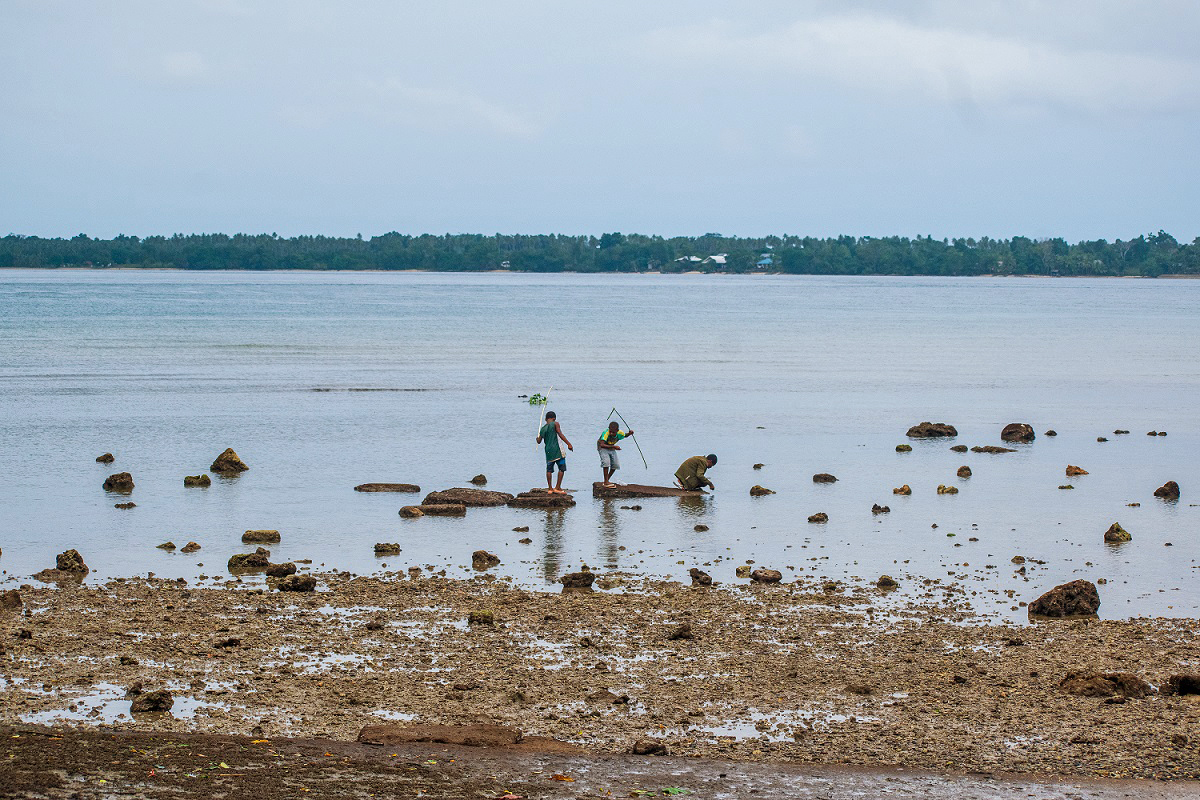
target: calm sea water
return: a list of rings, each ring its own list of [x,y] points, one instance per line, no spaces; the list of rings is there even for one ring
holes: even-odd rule
[[[685,579],[687,567],[707,562],[716,580],[729,580],[743,562],[841,579],[894,575],[910,590],[922,577],[964,580],[978,609],[1020,619],[1011,606],[1065,580],[1104,578],[1102,616],[1193,616],[1200,607],[1199,501],[1200,281],[780,277],[2,271],[0,275],[0,510],[0,583],[22,584],[69,546],[80,550],[93,570],[89,582],[152,572],[164,577],[220,576],[246,528],[277,528],[284,537],[273,555],[363,574],[424,564],[467,575],[471,551],[484,547],[502,556],[499,573],[539,589],[579,564]],[[547,391],[574,450],[566,484],[579,490],[579,506],[564,513],[473,508],[465,519],[400,520],[396,511],[413,496],[355,493],[352,486],[367,481],[419,483],[426,490],[459,486],[481,471],[493,489],[517,492],[543,483],[543,460],[533,443],[538,412],[517,396]],[[590,498],[600,472],[594,442],[614,405],[637,431],[649,468],[627,444],[618,480],[665,484],[685,457],[715,451],[717,492],[701,504],[643,499],[640,513]],[[909,426],[923,420],[951,422],[965,445],[996,444],[1005,422],[1031,422],[1040,436],[1007,455],[955,454],[945,441],[915,442],[912,454],[894,452]],[[251,471],[203,490],[181,485],[231,445]],[[100,483],[117,470],[134,474],[136,510],[118,511]],[[1180,503],[1158,502],[1151,492],[1169,478],[1184,487]],[[1134,535],[1128,545],[1106,546],[1101,535],[1116,520]],[[154,549],[166,539],[203,545],[191,556]],[[1009,559],[1017,554],[1047,562],[1017,576]],[[401,557],[374,558],[378,541],[400,542]],[[1068,462],[1090,470],[1087,477],[1065,479]],[[816,471],[837,474],[837,484],[813,485]],[[773,497],[748,497],[755,483],[777,490]],[[960,485],[958,496],[936,495],[940,483]],[[531,526],[532,545],[517,544],[521,524]],[[804,521],[818,510],[830,514],[826,526]],[[890,489],[906,482],[915,494],[896,498]],[[117,455],[111,467],[93,461],[105,450]],[[961,463],[974,469],[969,481],[954,477]],[[892,506],[890,515],[872,516],[875,502]]]

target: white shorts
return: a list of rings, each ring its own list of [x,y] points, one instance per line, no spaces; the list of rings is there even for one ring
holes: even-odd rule
[[[598,449],[602,468],[608,469],[612,471],[617,471],[620,467],[617,451],[609,449]]]

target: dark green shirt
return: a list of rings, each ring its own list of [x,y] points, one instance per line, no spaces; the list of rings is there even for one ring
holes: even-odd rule
[[[546,459],[548,464],[556,461],[563,457],[557,430],[556,422],[547,422],[538,433],[544,442]]]

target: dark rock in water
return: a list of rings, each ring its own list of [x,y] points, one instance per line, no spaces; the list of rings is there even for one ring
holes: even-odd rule
[[[1104,541],[1112,543],[1131,541],[1132,537],[1118,522],[1114,522],[1104,534]]]
[[[913,426],[908,431],[906,435],[911,438],[945,438],[957,436],[957,431],[954,426],[944,423],[935,423],[926,421]]]
[[[761,568],[752,571],[750,576],[751,582],[766,584],[775,584],[781,582],[782,578],[782,574],[779,570]]]
[[[711,586],[713,582],[711,576],[698,568],[693,567],[689,570],[692,586]]]
[[[512,528],[513,532],[517,532],[526,533],[530,530],[529,526],[520,526]]]
[[[115,459],[112,453],[104,453],[96,458],[96,462],[99,463],[109,464],[114,462]]]
[[[1080,467],[1073,465],[1068,465],[1065,471],[1065,475],[1069,477],[1088,475],[1088,471]]]
[[[825,473],[818,473],[813,476],[813,483],[835,483],[838,479],[831,474]]]
[[[210,471],[220,473],[239,473],[248,470],[248,466],[243,462],[232,448],[226,448],[214,461],[210,466]]]
[[[447,490],[430,492],[422,501],[422,505],[449,504],[460,504],[470,507],[484,507],[501,506],[506,504],[514,498],[512,494],[481,489],[461,488],[455,488]]]
[[[1200,695],[1200,674],[1177,674],[1169,677],[1163,685],[1162,690],[1163,694],[1176,695]]]
[[[182,553],[192,553],[200,550],[201,546],[197,543],[193,541],[189,541],[180,551]]]
[[[1168,481],[1162,486],[1155,490],[1154,496],[1166,500],[1174,501],[1180,499],[1180,488],[1177,482],[1173,481]]]
[[[696,524],[693,529],[696,532],[706,532],[710,530],[709,526],[702,524]]]
[[[271,564],[265,569],[265,573],[268,577],[281,578],[296,574],[297,570],[295,563],[291,562],[277,563]]]
[[[977,446],[970,448],[972,452],[981,453],[988,453],[992,454],[1017,452],[1013,449],[997,446]]]
[[[377,492],[414,493],[421,491],[420,486],[414,484],[396,483],[365,483],[354,487],[355,491],[368,493]]]
[[[902,486],[893,489],[893,494],[898,495],[907,496],[912,494],[911,486],[906,484]]]
[[[168,550],[172,551],[176,549],[176,545],[171,541],[167,541],[157,546],[158,549]]]
[[[1056,431],[1052,429],[1045,431],[1044,435],[1048,437],[1055,437],[1058,435]]]
[[[23,603],[21,596],[18,590],[14,589],[0,592],[0,610],[7,611],[11,611],[22,607]]]
[[[1097,437],[1096,441],[1099,442],[1106,442],[1109,440],[1105,437]]]
[[[171,692],[167,690],[157,690],[138,694],[133,700],[130,709],[131,713],[164,712],[169,711],[173,705],[173,697]]]
[[[488,626],[494,626],[495,622],[494,613],[488,610],[475,610],[469,612],[467,620],[469,626],[485,625]]]
[[[314,576],[308,575],[291,574],[278,581],[275,587],[278,591],[285,592],[314,592],[318,584]]]
[[[528,508],[557,509],[574,507],[577,503],[568,493],[551,493],[543,489],[539,489],[521,493],[507,503],[510,508]]]
[[[106,491],[124,493],[130,493],[134,488],[135,484],[130,473],[125,472],[110,475],[104,482],[102,488]]]
[[[416,518],[424,516],[424,513],[420,507],[416,506],[405,506],[400,509],[399,514],[400,516],[408,518]],[[464,515],[465,513],[465,506],[464,508]]]
[[[126,502],[114,504],[114,508],[118,509],[127,510],[134,508],[136,508],[136,503],[132,502]]]
[[[1058,488],[1060,490],[1073,490],[1076,488],[1070,484],[1065,484],[1063,485],[1059,485]]]
[[[955,494],[959,493],[959,489],[955,486],[939,485],[937,488],[937,494],[941,495],[946,494]]]
[[[747,564],[736,566],[735,575],[740,578],[749,578],[752,570],[751,566]]]
[[[1030,603],[1028,610],[1031,615],[1056,618],[1095,615],[1101,603],[1096,586],[1089,581],[1080,579],[1057,586]]]
[[[690,622],[685,622],[676,626],[670,631],[666,637],[668,641],[687,640],[692,640],[694,636]]]
[[[886,506],[878,504],[874,504],[872,508],[872,513],[877,515],[885,513],[890,513],[891,510],[889,506]]]
[[[824,523],[828,522],[828,515],[824,512],[819,512],[808,517],[808,522],[816,524]]]
[[[281,541],[281,536],[278,530],[246,530],[242,537],[242,543],[254,543],[258,544],[265,543],[277,543]]]
[[[950,450],[954,452],[962,453],[967,452],[969,448],[965,445],[959,445],[951,446]]]
[[[1059,689],[1068,694],[1089,697],[1111,697],[1117,695],[1128,698],[1143,698],[1155,691],[1148,683],[1132,673],[1123,672],[1113,673],[1102,673],[1078,671],[1071,671],[1059,683]]]
[[[662,742],[650,739],[637,740],[632,746],[631,751],[633,755],[668,755],[669,751],[667,745]]]
[[[1127,435],[1131,432],[1129,430],[1117,429],[1113,431],[1113,435]]]
[[[269,551],[259,546],[254,553],[244,554],[235,554],[228,559],[227,567],[230,572],[265,570],[270,564],[269,559],[270,555]]]
[[[374,554],[377,556],[384,556],[399,555],[401,551],[400,543],[392,543],[382,542],[374,544]]]
[[[884,574],[880,576],[876,583],[876,586],[881,589],[894,589],[899,586],[898,582],[889,575]]]
[[[577,572],[564,574],[559,580],[565,589],[587,589],[591,588],[595,580],[595,576],[591,571],[585,570]]]
[[[487,482],[487,477],[483,474],[478,474],[472,478],[469,482],[475,485],[486,485],[488,481]]]
[[[440,503],[436,504],[423,504],[417,508],[421,513],[421,515],[438,516],[465,516],[467,512],[467,506],[460,503]]]
[[[956,473],[958,477],[963,478],[970,478],[973,474],[971,469],[968,465],[964,465],[959,467]]]
[[[501,564],[501,559],[496,555],[485,550],[478,550],[473,552],[472,557],[472,565],[475,570],[482,571]]]
[[[490,724],[446,725],[433,724],[384,724],[366,726],[358,733],[357,742],[375,745],[393,745],[425,742],[473,747],[502,747],[516,744],[524,739],[521,732],[513,728]]]
[[[518,540],[519,543],[528,545],[532,543],[532,539],[528,537],[523,537],[522,539]]]
[[[750,490],[750,496],[765,496],[777,493],[774,491],[758,485],[754,485]]]
[[[56,569],[61,572],[85,574],[90,571],[79,552],[74,549],[70,549],[56,556]]]
[[[1021,442],[1030,442],[1034,440],[1036,435],[1031,425],[1023,423],[1011,423],[1002,428],[1001,437],[1002,441]]]
[[[907,444],[900,444],[895,447],[896,452],[912,452],[912,446]]]
[[[755,470],[761,470],[765,465],[766,464],[760,463],[756,463],[751,467]]]
[[[184,476],[184,487],[193,487],[206,488],[211,486],[211,478],[206,474],[199,474],[201,475],[189,476]]]
[[[1160,437],[1168,435],[1166,431],[1158,431],[1156,435]]]

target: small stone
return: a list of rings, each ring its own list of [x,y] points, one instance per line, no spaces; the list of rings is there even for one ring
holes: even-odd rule
[[[912,452],[912,446],[908,444],[900,444],[895,447],[896,452]]]
[[[517,542],[527,545],[532,543],[534,541],[528,537],[524,537]]]
[[[158,549],[170,550],[172,551],[176,549],[176,545],[171,541],[167,541],[157,546]]]
[[[696,524],[693,529],[696,532],[706,532],[710,530],[709,525],[700,524]]]
[[[1076,488],[1070,484],[1066,484],[1064,485],[1059,485],[1057,489],[1064,490],[1073,490]]]
[[[1112,543],[1131,541],[1132,537],[1118,522],[1114,522],[1104,534],[1104,541]]]
[[[925,421],[913,426],[908,431],[906,435],[910,438],[947,438],[957,436],[957,431],[954,426],[944,423],[937,423]]]
[[[777,493],[774,491],[758,485],[754,485],[750,490],[750,496],[763,496]]]
[[[230,572],[243,571],[263,570],[270,565],[269,556],[269,551],[259,546],[254,553],[244,554],[235,554],[228,559],[227,567]]]
[[[242,646],[242,639],[235,637],[227,638],[215,641],[213,645],[214,649],[228,649]]]
[[[278,530],[246,530],[242,537],[242,542],[259,544],[268,543],[279,543],[281,540],[281,536]]]
[[[1078,466],[1072,465],[1067,465],[1065,472],[1065,476],[1070,477],[1089,475],[1088,471]]]
[[[1096,441],[1099,442],[1106,442],[1109,440],[1105,437],[1097,437]]]
[[[529,526],[519,526],[512,528],[513,532],[527,533],[530,529]]]
[[[1058,435],[1056,431],[1052,429],[1045,431],[1044,436],[1051,437],[1055,437]]]
[[[125,502],[121,503],[114,504],[114,508],[124,510],[128,510],[136,507],[136,503],[132,502]]]
[[[495,621],[494,612],[487,610],[475,610],[469,612],[467,620],[468,625],[473,626],[483,625],[490,626],[495,626]]]
[[[485,550],[478,550],[473,552],[472,557],[472,565],[475,570],[482,571],[501,564],[501,559],[496,555]]]
[[[973,474],[971,469],[969,466],[963,465],[958,468],[957,472],[957,476],[961,478],[970,478]]]
[[[872,508],[872,514],[879,514],[890,513],[891,510],[889,506],[883,505],[875,503]]]
[[[1032,442],[1035,438],[1035,433],[1031,425],[1023,423],[1011,423],[1002,428],[1001,437],[1002,441],[1019,442]]]
[[[483,474],[479,474],[470,479],[470,483],[477,485],[486,485],[488,481],[487,482],[487,477]]]
[[[765,465],[766,464],[760,463],[756,463],[751,467],[755,470],[761,470]]]
[[[191,487],[206,488],[211,486],[211,478],[206,474],[199,474],[201,475],[187,476],[184,477],[184,487]]]
[[[813,476],[813,483],[832,483],[838,480],[836,477],[828,473],[818,473]]]
[[[959,453],[963,453],[968,451],[968,447],[965,445],[955,445],[950,448],[951,451]]]
[[[893,494],[898,495],[902,495],[906,496],[912,494],[912,488],[906,484],[898,488],[893,488]]]
[[[944,494],[955,494],[959,493],[958,487],[953,486],[939,485],[937,488],[937,494],[941,495]]]
[[[90,571],[79,552],[73,548],[60,554],[56,558],[56,569],[63,572],[82,574],[86,574]]]
[[[864,684],[849,684],[843,689],[846,693],[865,696],[873,694],[873,689],[871,686]]]
[[[590,570],[583,570],[583,571],[565,574],[559,580],[565,589],[590,589],[595,580],[595,576]]]
[[[808,523],[820,524],[827,523],[829,518],[825,512],[818,512],[808,517]]]
[[[101,463],[108,464],[113,463],[115,459],[112,453],[104,453],[95,459],[97,463]]]
[[[736,577],[743,578],[747,578],[751,576],[752,567],[748,565],[741,565],[735,568],[735,573]]]

